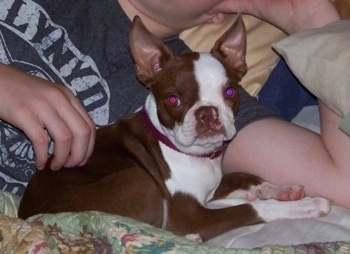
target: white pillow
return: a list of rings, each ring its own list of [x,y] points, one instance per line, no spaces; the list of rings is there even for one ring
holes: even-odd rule
[[[350,20],[342,20],[323,27],[292,35],[284,39],[277,43],[273,44],[273,48],[284,58],[292,71],[305,87],[336,113],[343,117],[350,112]]]

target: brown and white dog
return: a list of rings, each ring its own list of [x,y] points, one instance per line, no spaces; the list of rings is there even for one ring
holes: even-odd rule
[[[246,70],[245,56],[246,36],[242,19],[238,18],[231,28],[218,40],[210,53],[190,53],[176,57],[165,45],[146,29],[140,19],[136,16],[130,34],[130,48],[135,61],[138,78],[152,91],[142,110],[114,124],[98,130],[94,153],[85,166],[54,171],[48,169],[38,172],[29,183],[20,205],[19,216],[25,218],[39,213],[76,212],[94,210],[130,217],[171,231],[177,234],[190,236],[199,241],[206,240],[231,229],[242,226],[265,222],[280,218],[293,218],[316,217],[329,213],[330,205],[327,200],[320,198],[303,198],[303,189],[298,186],[274,186],[254,176],[241,173],[235,173],[223,176],[221,170],[222,155],[226,142],[232,139],[236,132],[234,125],[236,113],[239,107],[238,82]],[[297,200],[285,202],[277,200],[284,195],[295,196]],[[218,208],[224,200],[223,208]]]

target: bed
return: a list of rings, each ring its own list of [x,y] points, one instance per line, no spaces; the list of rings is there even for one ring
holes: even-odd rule
[[[7,253],[235,253],[239,254],[256,253],[350,253],[350,210],[333,205],[332,212],[327,216],[315,219],[281,219],[269,223],[239,228],[225,233],[210,240],[204,244],[197,244],[185,238],[128,218],[94,211],[78,213],[43,214],[31,217],[25,221],[17,218],[19,198],[7,192],[0,192],[0,253]],[[340,128],[350,136],[350,86],[350,75],[341,75],[348,72],[350,61],[350,21],[341,21],[323,28],[287,37],[280,31],[251,17],[245,17],[249,35],[257,37],[268,34],[265,47],[249,42],[260,41],[248,36],[248,65],[250,70],[242,83],[251,94],[256,95],[279,57],[283,57],[294,73],[312,93],[316,95],[331,108],[344,117]],[[182,34],[183,39],[196,50],[206,50],[202,40],[191,40],[191,38],[207,38],[206,45],[224,30],[225,26],[219,31],[200,27]],[[294,119],[295,123],[311,129],[317,132],[319,119],[311,116],[317,116],[317,107],[310,107],[305,109]],[[324,48],[325,43],[329,45],[337,45],[337,47]],[[212,36],[203,36],[203,29]],[[307,41],[313,41],[312,48]],[[269,45],[273,43],[273,51]],[[264,61],[259,60],[264,55]],[[324,79],[319,73],[324,74]]]

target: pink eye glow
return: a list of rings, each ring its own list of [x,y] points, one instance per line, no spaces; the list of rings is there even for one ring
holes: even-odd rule
[[[171,106],[179,106],[180,104],[180,100],[176,97],[178,96],[172,95],[168,97],[168,101]]]
[[[235,94],[235,92],[233,88],[231,87],[227,87],[225,91],[225,95],[230,98],[234,96]]]

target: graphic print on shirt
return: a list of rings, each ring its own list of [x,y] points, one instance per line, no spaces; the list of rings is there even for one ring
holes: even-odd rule
[[[110,91],[107,83],[101,76],[96,64],[91,57],[82,54],[69,38],[66,30],[60,24],[55,24],[41,6],[30,0],[0,0],[0,62],[5,63],[39,77],[64,85],[74,93],[85,107],[98,127],[109,123],[109,109]],[[29,141],[22,132],[0,120],[0,188],[22,196],[25,184],[30,178],[35,170],[33,149]]]

